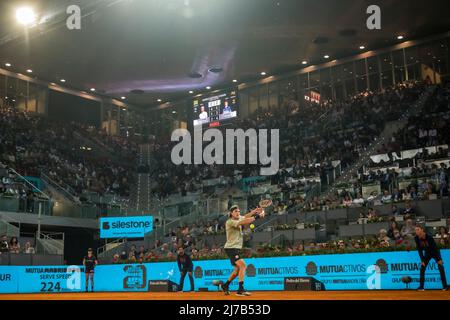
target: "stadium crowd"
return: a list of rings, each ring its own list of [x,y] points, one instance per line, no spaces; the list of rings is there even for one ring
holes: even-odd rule
[[[298,103],[286,103],[284,107],[278,109],[272,108],[263,111],[259,110],[255,112],[248,119],[237,121],[234,127],[243,129],[254,128],[280,129],[280,170],[272,179],[273,184],[283,184],[288,178],[297,179],[317,175],[322,177],[333,168],[332,161],[339,161],[343,170],[352,164],[376,139],[382,130],[386,121],[398,119],[418,97],[425,87],[424,83],[414,82],[407,82],[376,92],[367,91],[354,95],[343,101],[335,102],[329,101],[300,108]],[[158,182],[153,191],[162,198],[166,197],[172,193],[181,193],[201,191],[202,187],[202,181],[206,179],[223,178],[229,181],[229,185],[236,185],[241,178],[259,175],[259,167],[255,165],[238,165],[233,167],[216,165],[210,166],[193,165],[175,166],[169,160],[173,142],[156,144],[154,153],[157,154],[152,165],[153,178]]]
[[[398,120],[428,86],[421,82],[406,82],[378,92],[365,91],[340,102],[325,101],[321,104],[313,104],[306,108],[299,108],[297,103],[290,102],[282,109],[255,113],[250,118],[237,124],[237,128],[286,128],[280,132],[280,170],[270,181],[286,191],[294,190],[298,185],[288,182],[315,175],[321,176],[332,167],[332,162],[339,159],[342,169],[349,167],[377,138],[387,121]],[[285,251],[292,253],[299,251],[327,249],[373,249],[396,246],[410,246],[414,227],[414,211],[411,201],[427,199],[432,195],[448,197],[450,170],[445,163],[429,165],[424,161],[449,158],[449,149],[441,148],[435,153],[419,152],[413,159],[401,160],[390,158],[390,162],[370,163],[349,179],[347,188],[342,188],[326,198],[314,197],[308,200],[300,196],[287,199],[275,198],[271,215],[281,215],[299,211],[324,210],[341,207],[361,207],[360,219],[364,219],[366,223],[389,221],[389,230],[382,229],[376,237],[371,238],[339,240],[322,244],[289,243],[283,248],[260,248],[250,254],[263,254],[263,250]],[[380,153],[400,152],[409,148],[421,148],[449,144],[450,140],[448,119],[450,107],[449,98],[450,86],[438,86],[419,115],[409,119],[407,125],[393,136],[391,140],[379,148]],[[173,166],[170,161],[165,161],[171,150],[171,143],[162,143],[156,146],[158,157],[153,165],[157,186],[153,191],[161,197],[166,197],[172,193],[181,193],[202,191],[202,180],[225,177],[229,186],[235,185],[241,178],[258,175],[258,166],[237,166],[231,171],[225,166]],[[134,255],[137,260],[172,259],[180,245],[188,248],[194,258],[204,258],[221,256],[221,249],[214,243],[205,243],[202,239],[203,235],[223,234],[223,227],[217,221],[181,227],[168,233],[172,239],[166,243],[156,243],[156,249],[145,250],[145,254]],[[296,220],[291,224],[283,224],[275,220],[272,226],[276,230],[283,230],[307,228],[321,228],[318,224],[305,224]],[[362,197],[362,184],[378,182],[382,193],[373,192],[368,196]],[[380,217],[376,211],[375,204],[391,204],[391,213],[390,217]],[[404,161],[401,165],[410,167],[408,172],[377,168],[397,162]],[[435,236],[441,245],[448,245],[448,231],[443,226]],[[398,180],[402,178],[408,178],[411,182],[404,188],[399,188]],[[405,208],[400,212],[397,206],[398,202],[405,202]],[[115,257],[115,261],[126,259],[127,253]],[[422,183],[417,178],[425,176],[431,178]],[[396,221],[395,216],[403,216],[401,225]]]
[[[6,253],[17,254],[21,253],[28,254],[35,254],[35,250],[30,241],[26,241],[24,246],[22,248],[19,241],[17,237],[11,237],[9,241],[6,235],[2,235],[0,238],[0,254],[8,254]]]
[[[353,95],[341,101],[325,101],[300,107],[298,101],[287,100],[282,107],[255,111],[248,119],[235,121],[235,128],[280,129],[280,171],[269,179],[285,193],[311,185],[310,177],[320,177],[323,182],[326,174],[332,171],[336,163],[345,171],[375,142],[388,121],[398,120],[428,86],[424,83],[412,81],[394,85],[377,92],[367,91]],[[131,139],[107,136],[104,132],[76,123],[63,124],[58,121],[16,109],[3,103],[0,107],[0,162],[25,176],[39,176],[44,173],[61,186],[66,187],[81,198],[84,192],[95,192],[99,194],[114,194],[128,198],[136,169],[135,165],[138,155],[138,144]],[[426,199],[434,193],[442,197],[448,196],[450,170],[446,163],[427,165],[426,160],[449,158],[449,149],[441,148],[435,153],[419,152],[415,157],[404,162],[410,169],[407,175],[413,181],[405,188],[399,189],[397,180],[404,174],[391,169],[378,168],[399,162],[391,156],[388,162],[370,163],[349,179],[347,186],[325,198],[316,196],[308,199],[299,195],[287,198],[275,197],[271,215],[281,215],[300,211],[325,210],[340,207],[361,207],[361,218],[370,221],[380,221],[373,209],[375,203],[392,204],[392,216],[403,214],[405,226],[393,226],[388,230],[381,230],[376,246],[387,243],[383,239],[397,242],[410,234],[411,221],[407,213],[399,213],[395,202],[406,201],[406,210],[411,208],[410,200]],[[189,192],[210,192],[203,189],[203,180],[219,178],[227,182],[228,187],[236,186],[242,178],[259,176],[258,165],[221,166],[192,165],[176,166],[169,160],[173,142],[159,142],[154,147],[150,167],[152,179],[155,183],[153,193],[163,198],[175,193],[185,195]],[[403,150],[449,144],[450,86],[438,86],[419,115],[409,119],[407,125],[393,136],[390,141],[379,148],[380,153],[397,153]],[[182,227],[168,233],[172,240],[151,250],[143,248],[117,256],[114,260],[134,259],[138,260],[173,256],[180,245],[187,248],[193,257],[214,256],[222,254],[217,244],[205,243],[201,236],[224,233],[223,225],[216,220]],[[23,201],[22,207],[29,211],[36,196],[33,191],[15,182],[7,171],[1,176],[0,195],[19,195]],[[106,156],[102,157],[83,147],[86,140],[102,146],[123,159],[120,163]],[[380,183],[382,192],[363,197],[362,192],[363,183]],[[291,225],[273,224],[276,230],[304,228],[298,221]],[[361,246],[360,242],[338,242],[337,248]],[[286,246],[293,252],[301,247],[303,243]],[[422,176],[435,177],[429,181],[418,182],[417,178]],[[317,248],[323,245],[314,244],[308,247]],[[315,225],[305,227],[321,227]]]
[[[80,197],[86,191],[95,192],[101,195],[107,193],[125,197],[129,196],[135,170],[133,164],[136,160],[139,146],[131,141],[125,142],[121,139],[108,137],[100,131],[73,122],[64,124],[46,117],[17,109],[8,105],[4,104],[0,108],[0,162],[16,171],[23,176],[31,176],[40,177],[43,172],[59,185],[71,191],[73,195]],[[91,154],[93,149],[85,147],[83,141],[87,139],[93,139],[101,141],[122,158],[121,164],[112,161],[111,157]],[[10,189],[15,187],[3,181],[1,188]]]

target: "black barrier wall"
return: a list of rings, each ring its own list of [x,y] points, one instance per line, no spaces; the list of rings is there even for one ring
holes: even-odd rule
[[[63,265],[64,261],[63,256],[59,255],[51,255],[29,254],[18,254],[2,253],[0,256],[0,265],[28,266],[32,266],[55,265]]]

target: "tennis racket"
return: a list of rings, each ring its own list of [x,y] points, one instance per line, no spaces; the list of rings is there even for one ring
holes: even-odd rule
[[[273,203],[271,199],[264,199],[259,201],[259,206],[264,209],[272,205],[272,203]]]

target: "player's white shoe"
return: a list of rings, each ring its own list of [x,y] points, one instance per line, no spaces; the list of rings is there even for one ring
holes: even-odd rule
[[[247,291],[244,289],[245,290],[241,290],[237,291],[236,295],[239,296],[250,296],[251,294],[251,293]]]

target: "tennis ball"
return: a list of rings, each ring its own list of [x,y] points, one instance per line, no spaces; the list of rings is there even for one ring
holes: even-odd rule
[[[250,224],[250,229],[254,229],[255,227],[255,225],[254,224]]]

